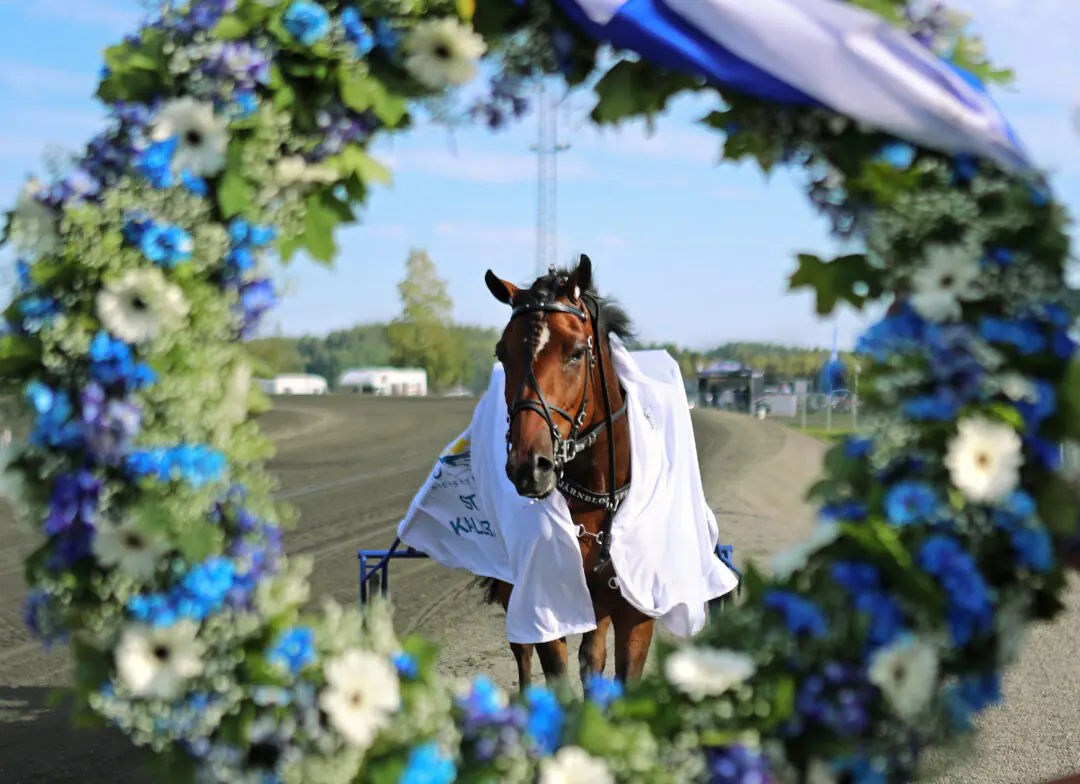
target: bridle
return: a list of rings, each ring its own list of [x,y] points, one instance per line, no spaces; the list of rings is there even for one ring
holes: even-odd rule
[[[614,423],[626,414],[627,404],[625,394],[622,408],[612,413],[603,352],[598,348],[601,337],[599,331],[599,304],[592,294],[583,291],[579,298],[584,307],[555,301],[527,301],[513,308],[510,320],[532,313],[566,313],[574,316],[590,326],[591,332],[587,339],[585,361],[586,369],[580,406],[575,414],[548,403],[535,376],[533,351],[529,350],[526,371],[508,410],[506,439],[508,453],[512,446],[511,434],[513,419],[524,411],[534,411],[544,419],[551,433],[557,488],[565,495],[585,503],[604,508],[606,512],[601,533],[592,535],[579,526],[578,537],[586,535],[595,537],[602,548],[593,572],[601,572],[610,562],[610,540],[612,523],[616,511],[629,492],[629,483],[617,489]],[[608,439],[610,475],[607,494],[596,493],[563,476],[566,465],[595,444],[605,428],[611,433]],[[601,392],[605,409],[605,419],[584,432],[580,432],[588,416],[592,368],[599,366]],[[567,438],[563,437],[553,415],[557,415],[571,424]],[[537,397],[526,399],[522,396],[530,386]],[[528,348],[531,340],[526,337]]]

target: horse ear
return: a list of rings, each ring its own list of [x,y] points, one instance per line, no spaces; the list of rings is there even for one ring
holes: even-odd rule
[[[489,269],[485,276],[485,282],[489,290],[497,300],[507,305],[511,304],[518,293],[519,289],[513,284],[501,279]]]
[[[582,292],[590,291],[592,284],[592,263],[589,257],[585,254],[581,254],[576,268],[570,275],[568,279],[568,287],[579,297]]]

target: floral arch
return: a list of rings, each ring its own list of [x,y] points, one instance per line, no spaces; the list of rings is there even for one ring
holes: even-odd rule
[[[493,124],[522,111],[527,80],[556,73],[575,87],[600,74],[596,24],[550,0],[195,0],[162,6],[142,30],[108,51],[99,91],[112,120],[64,176],[28,184],[9,218],[7,238],[20,251],[20,284],[0,344],[3,378],[33,423],[29,436],[4,455],[9,487],[21,480],[20,513],[44,541],[27,562],[30,626],[44,640],[68,640],[77,658],[76,684],[82,714],[113,724],[158,754],[162,781],[521,782],[888,782],[913,780],[921,750],[969,727],[972,715],[997,699],[1000,671],[1014,658],[1024,625],[1057,614],[1065,578],[1059,557],[1076,528],[1075,496],[1056,470],[1062,441],[1080,436],[1064,214],[1038,178],[985,159],[910,146],[822,107],[769,101],[636,58],[622,58],[595,83],[597,124],[654,114],[679,92],[714,90],[723,103],[702,122],[726,133],[725,158],[803,165],[810,195],[838,233],[862,239],[866,251],[827,261],[804,255],[791,284],[815,289],[819,313],[894,296],[890,312],[863,337],[868,433],[833,448],[814,494],[822,503],[819,533],[770,577],[749,570],[746,603],[685,648],[661,651],[660,669],[628,692],[599,684],[583,702],[538,687],[511,701],[483,677],[454,693],[433,673],[433,651],[421,640],[398,640],[386,609],[306,611],[308,563],[281,555],[288,509],[270,502],[272,482],[261,466],[272,450],[247,414],[266,408],[240,341],[276,301],[266,265],[302,250],[323,261],[335,256],[333,233],[389,174],[364,151],[375,136],[406,129],[415,105],[474,78],[482,54],[499,59],[503,72],[475,113]],[[927,19],[904,19],[897,0],[857,0],[920,36],[944,35],[952,62],[989,80],[997,77],[964,35]]]

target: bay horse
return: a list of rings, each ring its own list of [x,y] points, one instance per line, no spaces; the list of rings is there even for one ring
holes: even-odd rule
[[[578,655],[581,682],[605,669],[608,627],[614,625],[616,678],[623,683],[640,678],[653,636],[654,620],[629,604],[619,592],[609,550],[612,518],[629,490],[632,466],[625,394],[614,371],[609,337],[613,334],[626,341],[633,337],[631,320],[618,304],[600,297],[593,286],[592,262],[583,254],[574,270],[551,270],[524,290],[488,271],[484,281],[495,298],[513,310],[495,350],[505,370],[505,389],[508,418],[506,474],[521,497],[543,499],[558,491],[565,496],[576,530],[597,627],[583,636]],[[549,684],[566,676],[568,664],[567,642],[563,638],[536,644],[511,643],[522,692],[530,684],[534,647]],[[487,577],[487,601],[508,608],[513,586]]]

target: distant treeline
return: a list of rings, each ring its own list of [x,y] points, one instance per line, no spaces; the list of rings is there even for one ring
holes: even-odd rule
[[[389,336],[390,324],[375,323],[332,332],[324,337],[276,337],[251,340],[248,345],[251,351],[264,364],[266,373],[306,372],[324,376],[333,387],[346,369],[376,366],[399,366],[403,363],[396,360]],[[663,348],[676,358],[686,379],[695,377],[698,366],[718,360],[735,360],[766,372],[766,383],[814,376],[828,359],[829,350],[786,347],[767,343],[738,342],[722,344],[706,352],[693,351],[670,344],[642,344],[639,348]],[[456,346],[455,371],[441,371],[437,388],[445,389],[459,384],[475,392],[481,392],[487,386],[494,357],[494,347],[500,335],[497,329],[455,325],[446,326],[451,342]]]

